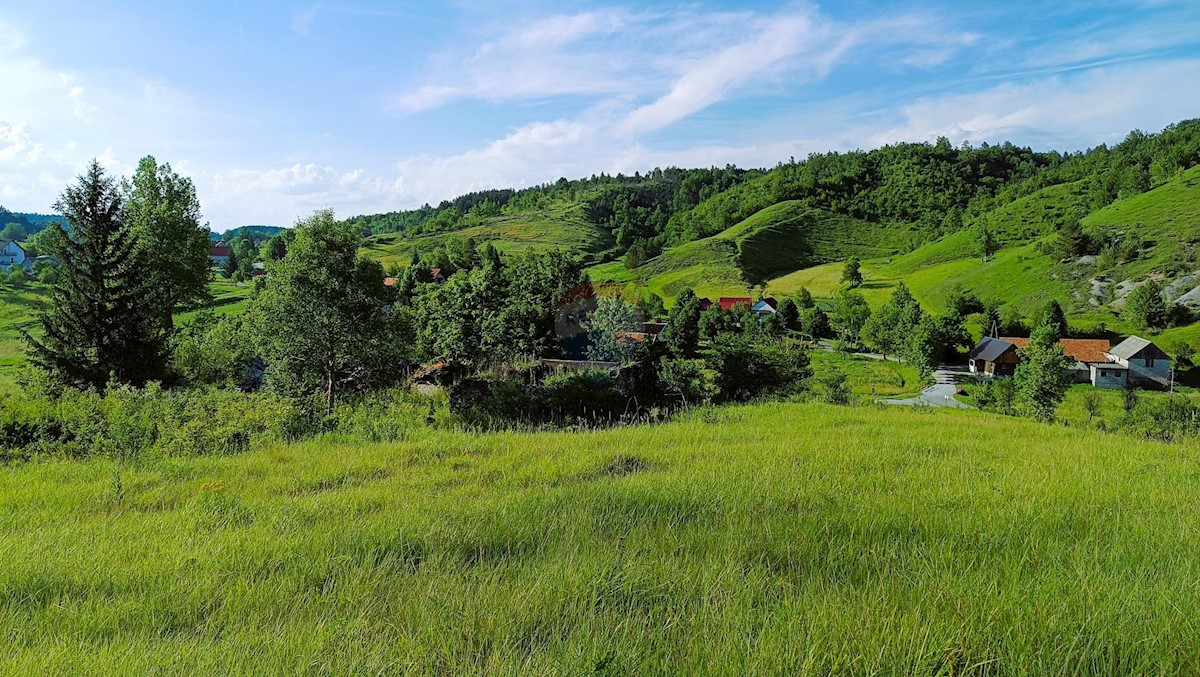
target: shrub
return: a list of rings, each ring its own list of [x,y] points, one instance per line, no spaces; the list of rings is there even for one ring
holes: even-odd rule
[[[764,395],[787,395],[800,392],[811,373],[808,354],[802,349],[780,343],[754,344],[745,337],[733,335],[722,335],[715,340],[706,360],[709,368],[717,374],[716,381],[721,399],[727,401],[744,401]]]

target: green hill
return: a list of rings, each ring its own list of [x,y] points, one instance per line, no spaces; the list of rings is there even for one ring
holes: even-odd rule
[[[408,238],[392,233],[373,236],[363,245],[362,252],[386,265],[395,262],[404,265],[410,263],[414,251],[426,253],[444,245],[449,237],[472,237],[480,244],[490,243],[503,253],[544,252],[552,250],[565,250],[585,260],[612,247],[612,234],[584,218],[581,204],[577,202],[561,201],[544,208],[486,218],[471,226],[448,232],[415,236]]]
[[[1194,674],[1200,667],[1195,582],[1200,575],[1196,461],[1180,447],[975,413],[773,404],[698,413],[679,422],[601,431],[474,434],[442,431],[391,444],[329,439],[230,456],[144,460],[121,469],[122,491],[114,492],[112,460],[48,460],[7,469],[0,477],[0,517],[7,543],[0,551],[0,630],[6,639],[4,666],[14,674],[231,673],[248,668],[267,673],[648,674],[968,674],[986,664],[988,674]]]
[[[744,294],[749,286],[763,283],[780,274],[851,256],[869,257],[895,253],[897,241],[908,234],[823,210],[811,208],[799,201],[788,201],[771,206],[716,235],[670,248],[637,269],[628,270],[619,261],[589,270],[594,279],[636,283],[665,298],[672,299],[687,288],[704,295]]]

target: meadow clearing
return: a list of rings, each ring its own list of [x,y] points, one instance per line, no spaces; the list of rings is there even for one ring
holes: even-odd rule
[[[146,459],[137,462],[44,460],[0,471],[0,624],[7,646],[0,663],[8,674],[218,673],[619,674],[1195,674],[1200,668],[1199,449],[977,413],[776,403],[697,411],[674,423],[596,431],[475,434],[442,430],[405,442],[375,444],[336,436],[222,457]]]

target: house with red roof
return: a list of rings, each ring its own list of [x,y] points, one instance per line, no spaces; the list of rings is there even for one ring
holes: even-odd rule
[[[753,304],[753,299],[750,297],[719,297],[718,304],[721,309],[727,311],[739,306],[745,306],[749,309]]]
[[[225,266],[233,252],[232,247],[223,241],[217,241],[212,246],[210,253],[210,258],[214,266]]]

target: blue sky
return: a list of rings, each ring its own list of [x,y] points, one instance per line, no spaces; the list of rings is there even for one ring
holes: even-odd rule
[[[0,203],[15,211],[45,211],[87,160],[96,157],[114,172],[128,174],[142,155],[152,154],[195,180],[205,215],[216,230],[247,223],[287,224],[319,207],[331,207],[344,216],[419,206],[475,189],[529,185],[558,178],[652,169],[656,166],[765,165],[815,152],[949,137],[954,143],[1009,140],[1043,149],[1081,149],[1200,114],[1200,3],[1195,0],[1088,0],[984,2],[925,0],[824,2],[446,2],[95,2],[42,0],[0,3]]]

